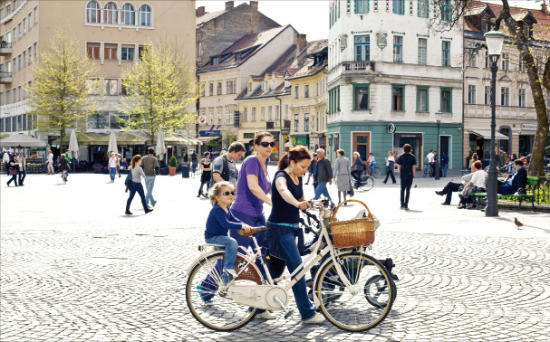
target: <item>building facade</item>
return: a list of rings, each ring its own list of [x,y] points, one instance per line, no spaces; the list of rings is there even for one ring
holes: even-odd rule
[[[30,65],[38,62],[39,53],[48,49],[55,30],[61,26],[68,28],[80,44],[80,53],[87,56],[99,66],[97,78],[101,83],[101,93],[91,93],[98,101],[99,113],[87,116],[85,122],[79,124],[80,131],[102,134],[122,130],[117,119],[121,115],[116,108],[120,96],[124,96],[124,90],[121,85],[121,76],[124,71],[138,61],[141,49],[145,46],[161,40],[173,44],[188,62],[190,71],[195,73],[195,1],[143,1],[139,2],[115,1],[72,1],[0,0],[0,120],[3,132],[20,132],[36,135],[40,135],[33,123],[37,118],[30,118],[23,87],[33,81]],[[81,145],[80,157],[84,160],[91,160],[103,154],[105,148],[92,142],[88,145]],[[42,140],[49,139],[43,135]]]
[[[451,10],[447,7],[437,8],[428,0],[411,1],[407,0],[386,1],[382,0],[365,0],[347,1],[333,0],[330,5],[329,58],[328,89],[329,94],[328,119],[328,158],[334,160],[336,149],[343,148],[350,156],[353,151],[359,152],[363,160],[367,160],[368,152],[373,153],[381,168],[389,150],[400,154],[405,143],[411,144],[419,162],[418,167],[423,167],[424,158],[430,149],[437,149],[439,136],[440,150],[448,154],[451,168],[460,168],[462,164],[462,27],[455,27],[447,31],[440,31],[435,28],[449,26]]]
[[[480,2],[471,2],[465,15],[464,40],[465,69],[464,78],[464,162],[466,163],[474,152],[487,163],[490,158],[491,84],[490,62],[485,47],[484,34],[493,28],[487,21],[498,17],[503,5]],[[537,119],[531,90],[525,67],[515,43],[509,36],[507,28],[501,27],[501,32],[507,34],[498,66],[496,89],[496,137],[499,146],[508,153],[518,155],[523,154],[527,155],[531,152],[537,127]],[[550,13],[544,3],[540,10],[511,7],[510,10],[515,19],[519,21],[531,39],[530,44],[533,50],[533,54],[538,61],[539,73],[542,75],[550,46],[550,35],[548,31],[550,24]]]

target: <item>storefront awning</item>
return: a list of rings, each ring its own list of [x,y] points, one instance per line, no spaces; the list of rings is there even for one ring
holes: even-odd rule
[[[475,129],[477,130],[470,130],[470,133],[481,137],[485,139],[490,139],[491,137],[491,131],[489,130],[481,130]],[[495,131],[495,139],[500,140],[508,139],[508,137],[507,136]]]

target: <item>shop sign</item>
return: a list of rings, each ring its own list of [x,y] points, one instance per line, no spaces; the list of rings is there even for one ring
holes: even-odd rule
[[[27,158],[26,162],[26,166],[27,172],[32,173],[39,173],[43,172],[44,168],[44,163],[43,159],[35,158]]]
[[[302,136],[298,137],[293,137],[293,145],[303,145],[307,146],[308,144],[308,140],[307,136]]]
[[[282,128],[282,129],[281,131],[283,135],[288,135],[290,132],[290,128]]]
[[[537,128],[537,124],[521,124],[521,130],[535,130],[536,132]]]
[[[199,124],[200,126],[204,126],[207,125],[207,117],[205,115],[201,115],[200,117],[199,115]]]
[[[202,135],[219,135],[221,134],[221,130],[210,130],[208,131],[199,131],[199,134]]]

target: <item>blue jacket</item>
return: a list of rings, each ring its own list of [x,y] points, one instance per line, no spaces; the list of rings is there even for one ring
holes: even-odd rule
[[[518,191],[519,188],[525,188],[527,184],[527,171],[524,167],[520,167],[514,175],[509,177],[507,181],[508,184],[511,180],[511,185],[514,192]]]
[[[208,238],[216,236],[228,236],[228,229],[237,230],[242,228],[242,223],[237,218],[233,216],[229,207],[227,212],[223,209],[216,203],[210,212],[206,223],[205,238]]]
[[[355,166],[355,170],[359,171],[363,171],[364,170],[364,166],[363,162],[360,157],[357,157],[354,162],[352,166],[353,169]]]

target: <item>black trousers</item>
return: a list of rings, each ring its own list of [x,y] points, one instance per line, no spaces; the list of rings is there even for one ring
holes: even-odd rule
[[[199,197],[202,193],[203,194],[202,190],[204,185],[206,184],[206,193],[208,193],[210,182],[210,180],[201,180],[201,184],[198,192]]]
[[[444,195],[446,195],[445,204],[450,204],[451,202],[452,193],[454,192],[458,192],[459,189],[461,185],[462,184],[458,183],[449,182],[443,189],[441,192],[443,192]]]
[[[359,187],[358,186],[360,182],[361,173],[364,171],[352,170],[350,174],[355,180],[355,187]]]
[[[391,168],[389,165],[387,168],[387,172],[386,177],[384,181],[385,184],[390,176],[391,176],[392,182],[395,183],[396,183],[396,180],[394,174],[394,168],[392,164]]]
[[[408,206],[410,195],[410,190],[413,182],[413,178],[405,179],[401,178],[401,190],[400,194],[401,206],[403,208],[408,208]]]

